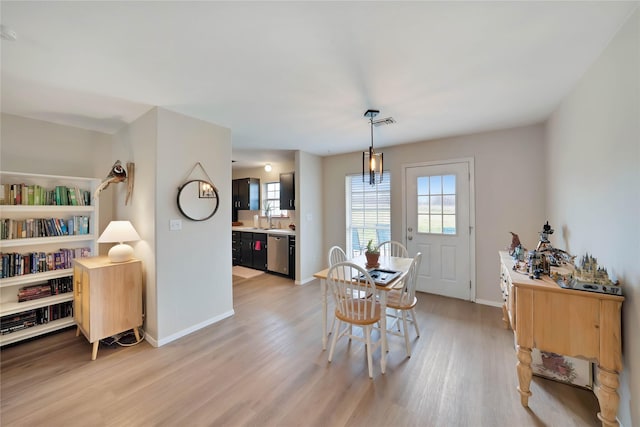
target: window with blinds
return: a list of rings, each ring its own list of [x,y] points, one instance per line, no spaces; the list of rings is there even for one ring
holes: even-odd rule
[[[390,192],[391,176],[389,172],[385,170],[383,183],[371,185],[367,181],[363,182],[361,174],[347,175],[346,180],[346,222],[347,226],[346,233],[346,251],[354,256],[363,253],[370,239],[375,246],[390,239]]]

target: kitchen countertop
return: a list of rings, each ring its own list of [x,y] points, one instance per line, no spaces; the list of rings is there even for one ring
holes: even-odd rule
[[[232,226],[232,231],[240,231],[258,233],[262,233],[276,235],[295,235],[295,231],[288,229],[267,229],[259,228],[244,226]]]

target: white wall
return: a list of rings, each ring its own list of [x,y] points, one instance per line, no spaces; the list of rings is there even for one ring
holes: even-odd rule
[[[637,10],[597,61],[583,77],[578,85],[553,114],[548,123],[547,132],[548,211],[551,221],[562,234],[562,239],[571,253],[580,256],[588,252],[598,259],[599,264],[615,275],[624,286],[623,321],[623,359],[624,371],[621,377],[619,418],[625,427],[640,426],[640,339],[638,332],[640,320],[640,14]]]
[[[155,198],[158,325],[158,341],[161,345],[233,314],[232,282],[231,223],[231,130],[163,109],[158,109],[157,153]],[[218,190],[220,201],[218,212],[207,221],[191,221],[181,216],[176,203],[178,187],[189,179],[207,179],[207,174]],[[182,231],[169,231],[169,219],[182,219]],[[203,165],[204,173],[198,167],[190,176],[189,173],[198,161]]]
[[[134,174],[134,188],[130,202],[125,206],[127,186],[123,185],[111,186],[102,193],[113,193],[113,220],[130,220],[141,237],[141,241],[129,243],[134,249],[134,256],[142,261],[143,274],[144,327],[147,340],[157,346],[158,328],[158,318],[156,280],[156,222],[155,207],[156,187],[157,130],[158,112],[154,108],[113,136],[113,152],[109,157],[102,160],[105,165],[110,165],[116,160],[120,160],[124,164],[131,162],[135,163]]]
[[[0,117],[0,169],[4,171],[54,175],[105,178],[113,165],[103,161],[111,158],[111,135],[85,130],[38,120],[2,113]],[[99,216],[100,221],[99,228],[100,233],[106,226],[112,217],[111,194],[105,194],[101,196]]]
[[[489,303],[498,304],[502,301],[498,283],[499,269],[498,251],[506,248],[511,242],[510,231],[517,232],[526,248],[534,248],[539,238],[538,233],[545,222],[544,173],[544,129],[542,125],[532,126],[456,137],[391,147],[379,148],[384,154],[385,168],[391,172],[392,239],[406,243],[406,234],[402,228],[402,165],[413,163],[472,157],[475,163],[476,247],[476,300]],[[333,245],[345,246],[345,175],[362,172],[361,152],[324,158],[324,243],[323,254]]]
[[[323,205],[323,194],[327,190],[323,185],[323,166],[322,158],[302,151],[297,151],[295,155],[296,161],[296,181],[295,196],[298,222],[296,230],[297,237],[296,244],[296,284],[304,284],[313,280],[313,274],[325,268],[326,258],[326,253],[323,249],[324,233],[324,217],[327,211]]]

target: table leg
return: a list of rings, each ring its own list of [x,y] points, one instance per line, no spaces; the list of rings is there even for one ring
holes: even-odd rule
[[[388,350],[387,335],[387,320],[386,312],[387,304],[387,292],[381,292],[380,298],[381,310],[381,317],[380,321],[382,346],[381,351],[381,373],[384,374],[386,370],[386,359]]]
[[[519,382],[518,390],[521,395],[521,405],[528,408],[528,399],[531,394],[530,389],[530,385],[532,377],[532,373],[531,362],[532,362],[531,349],[517,345],[517,356],[518,360],[517,365],[517,371]]]
[[[134,327],[133,329],[136,340],[136,342],[140,342],[140,336],[139,332],[138,327]]]
[[[616,418],[619,402],[619,396],[617,392],[617,389],[619,385],[619,377],[617,372],[605,369],[598,365],[598,371],[597,375],[600,385],[595,392],[598,399],[600,407],[600,411],[597,416],[601,420],[603,427],[616,427],[619,425]]]
[[[328,311],[327,304],[327,288],[325,279],[321,279],[320,284],[321,282],[322,306],[322,349],[326,351],[327,343],[327,309]]]
[[[99,345],[99,340],[98,340],[93,343],[92,355],[91,360],[96,360],[97,356],[98,349]]]

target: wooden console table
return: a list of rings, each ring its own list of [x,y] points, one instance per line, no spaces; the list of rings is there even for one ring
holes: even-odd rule
[[[527,408],[532,376],[531,353],[532,348],[573,357],[577,357],[596,362],[599,386],[594,389],[600,405],[598,416],[604,426],[619,426],[616,418],[619,402],[617,390],[619,383],[619,373],[622,369],[621,342],[621,308],[624,297],[562,288],[545,275],[542,279],[531,279],[526,275],[513,270],[514,260],[505,252],[501,251],[501,287],[504,299],[503,318],[506,327],[514,331],[517,349],[517,372],[522,405]]]

